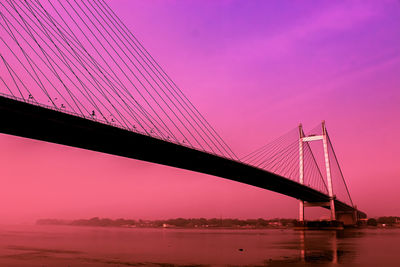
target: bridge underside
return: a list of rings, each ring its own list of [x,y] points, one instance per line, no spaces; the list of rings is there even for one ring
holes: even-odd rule
[[[244,183],[276,192],[309,202],[329,202],[328,196],[316,190],[275,174],[236,161],[161,140],[112,126],[42,107],[18,101],[0,96],[0,116],[1,120],[0,131],[2,133],[91,150],[124,157],[146,161],[212,175]],[[352,212],[354,208],[336,199],[335,206],[337,211]],[[365,213],[358,212],[358,217],[366,217]]]

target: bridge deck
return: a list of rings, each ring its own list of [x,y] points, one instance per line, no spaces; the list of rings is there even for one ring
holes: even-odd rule
[[[1,119],[0,132],[7,134],[50,142],[80,148],[146,161],[212,175],[244,183],[276,192],[309,202],[325,202],[330,200],[328,196],[316,190],[270,172],[229,159],[154,138],[91,120],[35,105],[0,96],[0,115]],[[354,211],[353,207],[335,199],[336,211]],[[365,213],[359,212],[359,216],[366,217]]]

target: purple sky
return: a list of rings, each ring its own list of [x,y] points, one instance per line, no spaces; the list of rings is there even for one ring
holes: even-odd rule
[[[398,192],[400,178],[400,1],[388,1],[153,1],[113,0],[109,4],[239,156],[245,155],[295,127],[301,121],[307,131],[325,119],[354,202],[370,216],[389,215],[400,215],[400,197]],[[15,137],[0,135],[2,174],[2,185],[0,189],[0,216],[4,222],[29,222],[42,217],[83,218],[95,216],[151,219],[177,217],[297,217],[297,201],[282,195],[219,178],[133,160]],[[307,214],[319,212],[306,210]]]

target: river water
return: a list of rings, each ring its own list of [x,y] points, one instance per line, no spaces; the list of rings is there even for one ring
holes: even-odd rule
[[[132,228],[110,228],[90,227],[26,225],[22,226],[0,226],[0,266],[27,266],[31,267],[60,266],[178,266],[306,266],[400,266],[400,229],[358,229],[339,231],[296,231],[291,229],[243,230],[215,229],[154,229]]]

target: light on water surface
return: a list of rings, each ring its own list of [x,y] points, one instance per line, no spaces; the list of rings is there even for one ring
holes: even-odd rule
[[[400,256],[396,251],[400,236],[400,229],[355,229],[340,231],[298,231],[286,229],[244,230],[214,229],[175,229],[141,228],[132,229],[118,228],[84,227],[62,226],[0,226],[0,266],[152,266],[302,266],[306,265],[331,266],[395,266],[400,260]]]

